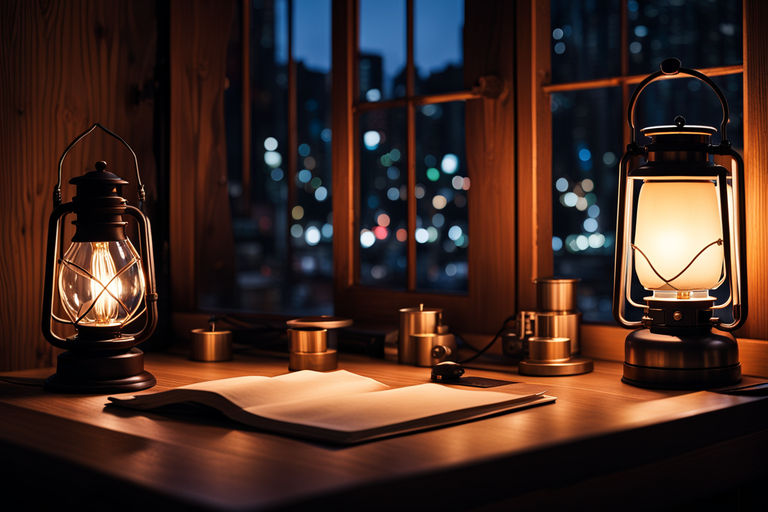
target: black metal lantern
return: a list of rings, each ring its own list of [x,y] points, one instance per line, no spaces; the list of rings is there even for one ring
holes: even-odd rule
[[[678,59],[667,59],[661,65],[661,70],[642,80],[629,102],[628,119],[632,139],[620,163],[613,302],[614,317],[626,328],[643,327],[628,334],[625,343],[624,382],[643,387],[695,389],[727,385],[740,381],[741,373],[736,340],[730,333],[743,325],[747,315],[746,253],[744,188],[744,170],[742,158],[731,147],[727,137],[728,105],[722,92],[711,80],[700,72],[682,67]],[[638,96],[653,81],[680,73],[687,74],[705,83],[717,94],[722,108],[721,143],[714,146],[709,139],[718,131],[713,127],[687,125],[683,116],[676,117],[673,125],[642,128],[642,133],[651,139],[649,145],[641,146],[636,141],[634,111]],[[640,303],[632,289],[639,283],[650,294]],[[728,167],[717,165],[713,160],[716,154],[731,158]],[[627,314],[632,308],[642,310],[642,320],[630,319]],[[713,292],[718,289],[729,292],[716,299]]]
[[[142,351],[135,347],[154,332],[157,322],[157,304],[150,223],[141,210],[145,196],[135,153],[123,139],[111,131],[96,123],[70,143],[59,160],[57,185],[54,190],[54,207],[49,223],[43,303],[42,330],[46,339],[55,346],[67,350],[58,356],[57,372],[46,381],[46,390],[66,392],[105,393],[134,391],[154,386],[155,377],[144,370]],[[106,162],[97,162],[93,170],[69,181],[76,186],[76,194],[71,202],[61,204],[61,178],[63,162],[69,151],[97,127],[121,142],[133,155],[139,194],[139,208],[129,205],[121,195],[121,187],[129,183],[106,169]],[[76,230],[68,248],[64,249],[61,225],[68,214],[74,214]],[[123,215],[134,217],[138,227],[139,251],[126,236]],[[76,331],[75,336],[65,337],[57,333],[54,324],[72,325]],[[144,321],[140,331],[127,334],[124,330],[142,317]]]

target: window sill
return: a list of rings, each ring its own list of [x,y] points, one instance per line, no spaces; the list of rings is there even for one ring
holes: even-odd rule
[[[624,339],[630,331],[617,326],[602,324],[581,324],[581,339],[582,355],[596,359],[620,362],[624,360]],[[748,375],[768,378],[768,340],[749,339],[737,337],[743,374]],[[189,340],[189,330],[206,326],[210,314],[201,313],[173,313],[172,325],[174,337],[181,340]],[[486,334],[462,333],[469,343],[478,348],[486,345],[490,339],[490,335]],[[276,323],[285,321],[291,317],[278,315],[259,316],[260,321],[268,321]],[[497,343],[489,350],[490,354],[501,355],[501,345]],[[396,329],[397,325],[391,326]]]

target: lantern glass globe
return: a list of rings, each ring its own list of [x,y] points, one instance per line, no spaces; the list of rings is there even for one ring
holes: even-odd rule
[[[72,322],[82,326],[105,327],[113,327],[125,324],[139,311],[145,291],[145,281],[139,255],[129,239],[113,241],[87,242],[73,242],[59,262],[59,273],[58,286],[62,304],[66,313]]]

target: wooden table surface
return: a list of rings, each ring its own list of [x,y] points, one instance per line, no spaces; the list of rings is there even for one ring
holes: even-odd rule
[[[621,364],[597,361],[594,372],[580,376],[547,378],[519,377],[512,366],[501,371],[470,369],[466,374],[541,384],[557,399],[556,403],[458,425],[346,447],[334,447],[246,429],[218,416],[193,418],[104,408],[106,395],[57,395],[43,392],[38,385],[52,370],[33,370],[0,374],[0,378],[29,379],[30,386],[0,382],[0,448],[3,458],[0,480],[4,493],[27,495],[31,502],[63,499],[76,503],[107,503],[124,509],[151,504],[172,508],[247,510],[330,505],[362,509],[508,508],[513,505],[520,509],[601,506],[638,510],[664,498],[665,503],[686,502],[702,494],[724,492],[763,474],[768,448],[768,401],[764,398],[726,395],[709,392],[652,391],[621,384]],[[287,372],[286,358],[238,354],[230,363],[196,363],[174,354],[147,354],[146,368],[157,377],[156,391],[200,381],[243,375],[277,375]],[[403,366],[362,356],[343,355],[339,367],[399,387],[428,381],[429,369]]]

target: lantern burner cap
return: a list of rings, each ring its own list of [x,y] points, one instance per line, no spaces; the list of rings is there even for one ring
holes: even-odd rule
[[[717,129],[711,126],[699,125],[685,125],[685,119],[679,116],[675,119],[676,125],[663,125],[646,127],[641,129],[641,133],[645,136],[652,137],[658,135],[687,135],[710,136],[716,133]]]
[[[80,185],[84,184],[89,185],[104,185],[111,186],[128,184],[129,182],[117,175],[111,172],[106,170],[107,163],[104,161],[99,161],[94,166],[96,170],[90,171],[85,174],[71,179],[69,183],[76,185]]]

